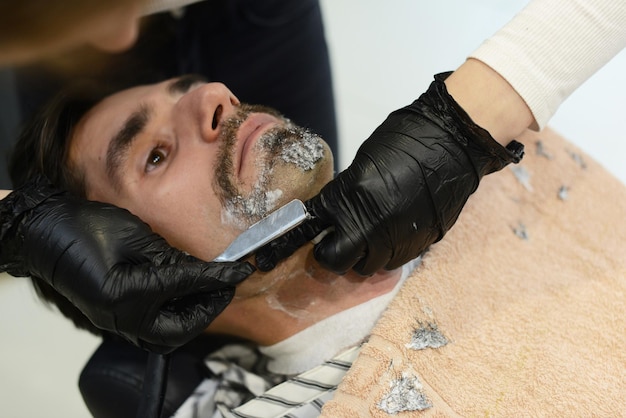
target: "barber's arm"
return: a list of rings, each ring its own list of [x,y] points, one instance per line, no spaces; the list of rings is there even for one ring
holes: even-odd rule
[[[111,205],[83,200],[56,189],[43,179],[38,178],[13,191],[0,202],[0,270],[16,276],[37,276],[44,280],[81,310],[97,327],[119,335],[138,346],[165,354],[186,343],[201,333],[228,304],[234,295],[234,286],[253,272],[254,268],[249,263],[206,263],[171,247],[147,225],[129,212]]]
[[[335,228],[315,248],[315,257],[326,267],[337,272],[353,269],[363,274],[370,274],[381,268],[393,268],[420,254],[430,245],[440,239],[455,222],[460,212],[482,177],[521,159],[521,147],[515,142],[508,143],[526,128],[541,129],[564,100],[626,45],[626,3],[603,0],[575,2],[564,0],[533,0],[512,20],[476,50],[466,62],[443,82],[441,77],[414,103],[393,113],[360,147],[352,164],[307,204],[316,219],[294,230],[291,234],[271,243],[257,254],[257,265],[261,270],[271,269],[282,259],[329,227]],[[560,22],[546,26],[545,22]]]
[[[449,74],[436,75],[429,89],[410,105],[391,113],[388,117],[360,147],[352,164],[321,190],[320,194],[305,203],[315,219],[280,240],[272,242],[257,254],[257,266],[263,270],[272,269],[277,261],[291,254],[293,250],[331,226],[335,229],[314,247],[315,258],[325,267],[339,273],[352,269],[364,275],[369,275],[382,268],[393,269],[418,256],[431,244],[439,240],[453,225],[470,195],[475,191],[482,177],[520,160],[523,154],[523,146],[513,140],[506,148],[498,143],[486,130],[475,124],[467,114],[448,93],[444,81]]]

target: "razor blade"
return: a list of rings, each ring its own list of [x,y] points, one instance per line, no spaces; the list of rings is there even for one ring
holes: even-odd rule
[[[252,225],[235,239],[226,249],[222,254],[213,260],[217,262],[235,261],[242,260],[266,244],[283,235],[306,220],[311,217],[302,201],[296,199],[278,209],[259,221]]]

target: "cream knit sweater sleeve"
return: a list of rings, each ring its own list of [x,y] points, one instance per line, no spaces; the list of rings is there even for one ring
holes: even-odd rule
[[[514,18],[470,55],[488,65],[506,79],[524,100],[532,112],[537,124],[534,129],[542,129],[566,98],[592,75],[626,46],[626,0],[532,0]]]

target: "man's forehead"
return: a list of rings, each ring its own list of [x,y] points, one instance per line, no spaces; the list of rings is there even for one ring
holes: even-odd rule
[[[146,85],[137,86],[122,90],[106,97],[100,101],[87,112],[80,122],[83,126],[89,130],[100,130],[104,128],[114,129],[119,127],[126,117],[140,106],[142,102],[150,100],[156,100],[160,93],[164,93],[174,80],[178,80],[178,78],[174,78],[162,82]],[[118,126],[113,124],[118,121]]]
[[[127,106],[132,106],[138,104],[138,101],[146,99],[151,94],[159,90],[162,83],[146,85],[133,87],[114,93],[106,97],[96,104],[88,113],[98,113],[107,110],[121,110]]]
[[[111,139],[114,131],[122,126],[126,119],[144,103],[148,100],[156,100],[155,94],[164,88],[164,82],[150,85],[137,86],[114,93],[104,98],[90,109],[81,119],[77,125],[74,134],[74,141],[78,138],[81,142],[84,139],[93,144],[97,138],[98,142]]]

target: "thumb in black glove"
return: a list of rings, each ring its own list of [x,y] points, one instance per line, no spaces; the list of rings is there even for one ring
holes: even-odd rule
[[[41,177],[16,190],[0,202],[1,225],[0,230],[0,269],[16,276],[35,276],[47,283],[84,313],[95,326],[121,336],[135,345],[165,354],[186,343],[201,333],[230,302],[234,294],[234,285],[242,281],[255,270],[249,263],[206,263],[171,247],[146,224],[126,210],[102,203],[86,201],[55,189]]]
[[[257,253],[257,267],[262,270],[272,269],[280,259],[290,255],[300,246],[331,225],[335,229],[314,247],[315,258],[325,267],[340,274],[351,268],[363,275],[370,275],[382,268],[393,269],[420,255],[433,243],[441,239],[456,221],[469,196],[477,189],[480,179],[485,175],[500,170],[511,162],[519,162],[523,155],[523,145],[513,140],[506,148],[496,142],[487,131],[476,125],[447,92],[444,81],[450,73],[438,74],[428,90],[410,105],[391,113],[388,117],[360,147],[352,164],[323,188],[319,194],[305,203],[316,220],[294,230],[288,235],[269,244]]]

